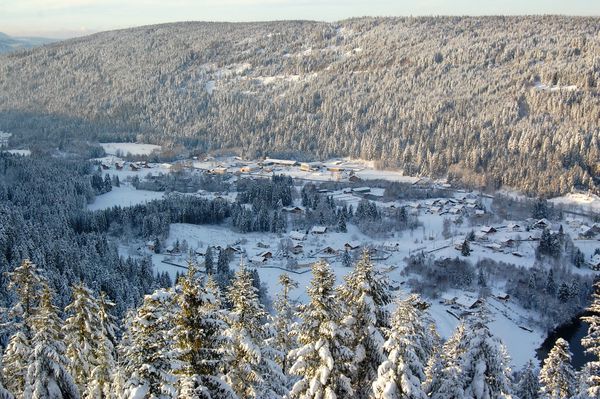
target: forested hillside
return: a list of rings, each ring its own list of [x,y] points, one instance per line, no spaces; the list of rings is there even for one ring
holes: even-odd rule
[[[35,141],[41,146],[67,145],[75,137],[85,140],[136,140],[202,151],[229,148],[249,157],[291,154],[305,159],[347,156],[378,160],[382,166],[402,167],[407,174],[446,175],[477,185],[517,187],[529,193],[558,194],[577,188],[598,189],[600,149],[600,22],[599,18],[538,17],[502,17],[468,18],[433,18],[355,19],[337,23],[291,22],[229,24],[221,23],[180,23],[108,32],[0,57],[0,128],[14,133],[15,143]]]

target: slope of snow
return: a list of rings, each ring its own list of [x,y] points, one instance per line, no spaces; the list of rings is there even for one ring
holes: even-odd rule
[[[120,152],[123,156],[129,153],[133,155],[147,155],[151,153],[156,150],[160,150],[161,146],[149,144],[133,143],[99,143],[104,149],[107,154],[112,155],[117,155],[117,152]]]
[[[556,205],[561,205],[567,207],[573,207],[582,209],[588,211],[596,212],[596,213],[600,212],[600,197],[594,194],[590,193],[570,193],[566,195],[548,200]]]
[[[121,187],[114,187],[110,192],[96,196],[95,200],[90,204],[88,204],[87,209],[92,211],[106,209],[115,206],[129,206],[148,202],[153,200],[162,198],[164,196],[164,192],[159,192],[143,190],[136,190],[133,186],[126,184],[121,184]]]

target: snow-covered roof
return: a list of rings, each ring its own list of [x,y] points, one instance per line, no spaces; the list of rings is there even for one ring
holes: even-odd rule
[[[313,226],[311,229],[311,233],[322,234],[326,232],[327,231],[327,227],[323,226]]]
[[[298,231],[292,231],[291,233],[290,231],[289,237],[294,240],[302,241],[306,239],[306,234]]]

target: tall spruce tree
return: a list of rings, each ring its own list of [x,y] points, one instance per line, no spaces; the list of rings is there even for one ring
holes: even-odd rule
[[[299,317],[301,321],[297,326],[296,334],[300,347],[290,352],[289,357],[293,364],[290,369],[290,374],[300,377],[299,381],[295,383],[289,395],[290,398],[310,399],[315,398],[351,398],[354,394],[350,378],[353,354],[352,350],[345,345],[351,333],[340,323],[342,313],[339,305],[336,300],[335,277],[328,264],[319,260],[312,267],[313,278],[307,291],[310,300],[308,304],[299,307]]]
[[[571,354],[568,342],[561,338],[559,338],[545,360],[539,374],[540,390],[540,397],[544,399],[560,399],[569,398],[575,394],[575,372],[571,365]]]
[[[189,262],[187,275],[179,279],[176,296],[178,305],[174,320],[174,326],[171,333],[174,339],[175,351],[175,358],[179,364],[175,372],[180,380],[179,397],[192,399],[231,398],[236,398],[235,394],[224,379],[223,372],[225,367],[223,357],[220,348],[225,346],[225,339],[222,332],[226,327],[225,323],[218,317],[214,304],[215,300],[214,296],[207,293],[198,278],[196,264]]]
[[[295,320],[295,305],[291,303],[290,294],[290,290],[299,286],[289,275],[284,273],[279,276],[279,284],[282,286],[281,291],[277,296],[275,303],[275,307],[276,313],[274,321],[275,335],[272,339],[272,346],[277,352],[276,359],[281,368],[285,376],[289,370],[289,365],[287,355],[290,351],[296,347],[297,343],[295,335],[293,333],[293,327]]]
[[[389,337],[385,343],[384,347],[389,357],[379,366],[377,378],[373,384],[373,398],[380,399],[427,399],[426,395],[422,388],[425,378],[425,367],[433,350],[429,346],[429,327],[426,322],[427,318],[417,306],[420,301],[415,295],[400,301],[392,317]]]
[[[72,286],[72,301],[64,310],[70,315],[66,320],[63,329],[66,346],[66,354],[69,359],[69,370],[78,386],[80,392],[83,392],[88,384],[91,377],[91,371],[96,364],[95,351],[97,344],[97,339],[100,334],[99,308],[96,300],[91,291],[81,283]]]
[[[464,322],[461,322],[454,331],[452,336],[446,342],[443,346],[439,356],[431,359],[427,369],[427,377],[424,386],[427,393],[433,399],[464,399],[464,395],[463,382],[460,378],[461,368],[460,360],[466,349],[466,343],[467,327]]]
[[[514,391],[515,395],[520,399],[538,399],[540,386],[539,385],[538,373],[534,364],[532,360],[529,360],[523,368],[520,373],[519,378]]]
[[[228,292],[228,299],[232,306],[229,316],[229,327],[224,334],[231,340],[227,345],[226,351],[228,356],[228,370],[226,374],[226,379],[236,394],[242,398],[272,398],[285,394],[286,389],[285,384],[286,380],[270,349],[265,346],[265,342],[268,337],[265,327],[268,315],[259,300],[257,288],[253,284],[252,273],[245,267],[242,260],[239,270],[235,274],[232,284]]]
[[[345,283],[340,289],[344,321],[351,332],[351,337],[348,343],[354,354],[351,377],[356,398],[367,398],[371,392],[371,386],[377,375],[378,366],[386,359],[383,351],[384,337],[382,329],[389,325],[389,316],[385,307],[390,301],[390,295],[386,281],[375,273],[374,268],[367,251],[365,251],[352,272],[345,277]]]
[[[17,300],[10,310],[10,315],[13,320],[12,326],[16,332],[10,337],[4,356],[2,372],[6,382],[6,388],[19,397],[24,393],[25,381],[32,351],[32,317],[39,303],[40,292],[42,285],[46,280],[40,275],[36,265],[26,258],[13,272],[7,273],[9,280],[9,288],[15,292]]]
[[[58,310],[52,302],[52,291],[46,283],[42,283],[42,289],[39,307],[31,319],[31,324],[33,332],[32,343],[32,351],[26,379],[23,397],[29,399],[75,399],[80,397],[77,386],[68,370],[69,361],[65,355],[66,350],[63,342],[64,338],[61,331],[62,320],[58,317]]]
[[[587,372],[585,376],[585,382],[587,394],[591,398],[600,398],[600,281],[596,281],[594,285],[594,292],[592,296],[592,302],[588,309],[588,315],[581,318],[589,325],[587,334],[581,341],[582,345],[586,348],[586,352],[595,358],[586,365]]]
[[[173,373],[172,366],[174,359],[172,338],[170,332],[173,326],[172,316],[175,312],[173,294],[171,290],[160,289],[151,294],[144,297],[143,303],[129,323],[127,334],[125,338],[124,359],[124,371],[127,378],[124,389],[124,398],[129,399],[143,397],[163,399],[177,398],[177,380]]]

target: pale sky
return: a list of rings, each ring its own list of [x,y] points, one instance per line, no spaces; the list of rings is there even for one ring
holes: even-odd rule
[[[78,36],[98,31],[176,21],[255,21],[301,19],[332,21],[359,16],[460,15],[512,15],[535,14],[600,15],[600,0],[0,0],[0,31],[14,36],[43,36],[60,38]]]

